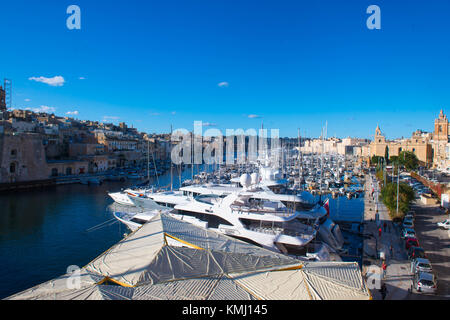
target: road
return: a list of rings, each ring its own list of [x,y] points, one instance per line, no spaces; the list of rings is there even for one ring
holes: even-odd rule
[[[434,272],[438,280],[438,288],[435,296],[425,295],[429,298],[446,299],[450,299],[450,238],[447,230],[437,228],[437,222],[441,222],[448,218],[448,215],[446,215],[440,210],[438,205],[424,205],[418,202],[417,202],[411,207],[415,212],[415,231],[420,244],[424,249],[428,258],[432,265]],[[412,296],[416,296],[418,294],[412,294]],[[414,299],[419,297],[410,297]]]

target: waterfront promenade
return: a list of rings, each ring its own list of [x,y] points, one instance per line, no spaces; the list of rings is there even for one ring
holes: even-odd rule
[[[379,266],[378,272],[381,272],[382,261],[380,258],[380,252],[384,252],[387,266],[386,274],[382,282],[386,284],[387,291],[386,300],[395,300],[408,299],[410,295],[409,291],[412,281],[412,276],[410,272],[410,265],[404,244],[400,236],[400,228],[393,223],[384,204],[377,201],[380,190],[375,177],[368,174],[365,180],[364,233],[365,236],[363,248],[363,273],[365,276],[368,272],[373,272],[373,266]],[[374,300],[378,300],[382,299],[380,292],[376,289],[372,289],[371,293]],[[378,222],[376,218],[377,209],[379,216]],[[383,230],[379,236],[379,227]],[[384,228],[384,223],[386,223],[386,231]],[[375,191],[372,198],[372,190]],[[393,250],[391,251],[391,245]]]

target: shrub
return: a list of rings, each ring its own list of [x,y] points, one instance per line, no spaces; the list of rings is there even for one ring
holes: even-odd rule
[[[415,197],[414,190],[408,185],[400,182],[399,189],[399,211],[397,216],[397,184],[393,183],[387,183],[381,190],[380,200],[384,203],[388,210],[390,216],[393,220],[402,219],[408,211],[411,203]]]

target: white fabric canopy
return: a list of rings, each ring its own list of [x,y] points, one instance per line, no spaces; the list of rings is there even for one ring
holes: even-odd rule
[[[80,288],[70,289],[67,285],[67,280],[71,275],[65,275],[10,297],[9,299],[51,299],[60,300],[81,299],[85,300],[146,299],[150,300],[159,299],[242,300],[265,299],[369,299],[370,295],[364,284],[358,265],[354,263],[332,262],[304,262],[226,236],[176,219],[164,214],[159,214],[147,223],[94,260],[81,270]]]

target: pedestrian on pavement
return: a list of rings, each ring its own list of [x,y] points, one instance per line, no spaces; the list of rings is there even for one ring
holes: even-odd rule
[[[384,232],[386,232],[387,224],[385,221],[383,226],[384,228]]]
[[[382,230],[381,226],[378,231],[379,231],[379,236],[381,239]]]
[[[386,277],[386,273],[387,265],[383,259],[382,267],[383,273],[383,279]]]
[[[382,300],[385,300],[387,293],[387,288],[384,282],[381,287],[380,291],[382,298]]]
[[[391,258],[393,258],[394,257],[394,253],[392,244],[391,243],[390,248]]]

